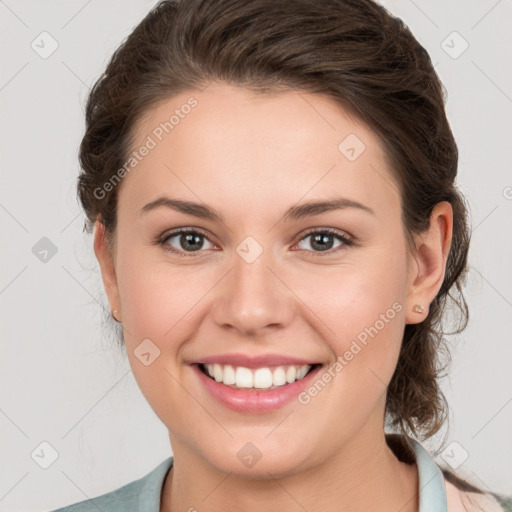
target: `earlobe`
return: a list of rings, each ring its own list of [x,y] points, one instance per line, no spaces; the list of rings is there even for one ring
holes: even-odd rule
[[[429,228],[424,232],[414,236],[416,248],[412,257],[414,264],[410,265],[409,286],[406,302],[406,312],[405,319],[407,324],[414,324],[422,322],[428,316],[430,303],[434,300],[442,285],[444,279],[446,266],[452,240],[453,222],[453,211],[450,202],[444,201],[437,204],[432,211]]]
[[[113,257],[108,247],[104,224],[99,220],[97,220],[94,227],[94,251],[99,263],[101,271],[102,279],[111,310],[116,310],[116,316],[120,318],[120,306],[118,285],[116,272]]]

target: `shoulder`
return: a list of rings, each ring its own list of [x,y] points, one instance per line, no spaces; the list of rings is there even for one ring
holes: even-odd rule
[[[142,477],[108,493],[82,501],[51,511],[52,512],[98,512],[99,510],[103,512],[135,512],[141,510],[152,510],[159,507],[161,489],[165,478],[173,463],[173,457],[169,457],[149,473]]]
[[[481,494],[477,492],[463,491],[447,480],[445,480],[446,493],[447,497],[447,506],[448,512],[504,512],[504,509],[492,494],[488,493]]]
[[[128,510],[138,510],[138,496],[142,486],[141,481],[137,480],[112,491],[97,497],[78,502],[51,512],[98,512],[98,510],[109,512],[114,512]]]

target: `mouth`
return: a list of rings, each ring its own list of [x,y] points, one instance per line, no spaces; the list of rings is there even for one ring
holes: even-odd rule
[[[238,389],[246,391],[261,391],[277,389],[301,380],[322,365],[320,363],[301,365],[286,365],[251,368],[226,364],[213,364],[197,363],[198,368],[204,375],[210,379],[233,389]]]

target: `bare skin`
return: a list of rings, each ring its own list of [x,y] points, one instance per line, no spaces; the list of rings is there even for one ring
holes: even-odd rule
[[[119,190],[117,244],[113,255],[108,252],[102,225],[97,221],[94,246],[109,302],[123,324],[127,353],[136,379],[149,404],[168,429],[175,461],[163,487],[161,512],[202,511],[358,511],[409,512],[418,510],[418,478],[416,466],[401,463],[385,443],[383,422],[386,388],[397,364],[404,326],[423,321],[442,283],[452,235],[452,209],[448,202],[439,203],[432,212],[430,229],[414,237],[414,247],[408,245],[402,221],[399,188],[376,134],[327,97],[291,91],[276,95],[256,95],[242,88],[215,82],[203,91],[184,92],[151,109],[136,127],[135,151],[157,126],[194,96],[198,103],[124,179]],[[229,353],[290,355],[332,366],[364,329],[374,325],[386,314],[384,325],[321,392],[304,405],[295,400],[271,413],[241,413],[228,408],[207,394],[190,363],[207,356]],[[223,222],[193,216],[163,206],[141,214],[141,208],[162,195],[207,205],[222,214]],[[286,209],[310,201],[323,201],[341,196],[373,210],[347,207],[297,219],[283,218]],[[154,242],[174,229],[193,227],[204,244],[196,252],[182,245],[180,235],[173,236],[160,245]],[[365,150],[352,162],[337,147],[351,133],[364,143]],[[161,353],[149,366],[142,364],[133,350],[148,337]],[[250,235],[264,251],[249,264],[235,250]],[[313,236],[329,227],[355,242],[351,246],[333,234],[326,252],[313,243]],[[263,456],[253,467],[246,467],[236,455],[248,441],[254,444]],[[423,313],[414,312],[414,304],[425,305]],[[167,246],[186,256],[164,250]]]

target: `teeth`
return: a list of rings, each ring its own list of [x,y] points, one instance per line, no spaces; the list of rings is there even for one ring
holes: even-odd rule
[[[235,386],[241,388],[253,388],[253,375],[251,370],[241,367],[237,367],[235,376],[236,378]]]
[[[219,366],[221,365],[215,364],[213,370],[213,375],[214,379],[218,382],[221,382],[223,379],[223,375],[222,368]]]
[[[233,367],[227,364],[224,368],[223,373],[223,378],[222,380],[224,384],[229,385],[234,385],[236,382],[236,376],[235,371]],[[221,368],[221,372],[222,372],[222,368],[219,364],[218,366]]]
[[[303,378],[306,374],[308,370],[307,370],[305,366],[301,366],[297,372],[297,374],[296,379],[299,380]]]
[[[274,385],[279,386],[286,384],[286,375],[285,371],[283,367],[279,367],[274,370],[274,371],[272,375],[272,380]]]
[[[206,373],[216,381],[232,387],[248,389],[270,389],[292,383],[305,377],[312,365],[294,366],[281,366],[272,368],[264,367],[253,370],[243,367],[234,367],[230,365],[212,364],[204,365]]]

